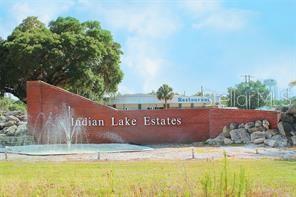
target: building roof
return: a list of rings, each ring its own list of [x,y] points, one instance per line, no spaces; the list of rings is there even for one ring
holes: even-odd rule
[[[164,103],[164,100],[159,101],[155,94],[128,94],[126,95],[122,95],[118,96],[111,100],[110,104],[157,104]],[[189,96],[175,95],[172,100],[168,100],[168,103],[194,103],[209,104],[211,103],[211,99],[207,97],[191,96]]]

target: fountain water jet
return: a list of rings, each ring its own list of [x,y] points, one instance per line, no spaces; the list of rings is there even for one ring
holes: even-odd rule
[[[31,130],[34,136],[38,136],[36,138],[37,144],[33,145],[20,146],[8,147],[5,149],[8,153],[12,153],[28,155],[59,155],[70,154],[87,153],[110,152],[144,151],[148,150],[152,150],[152,148],[144,146],[140,146],[128,144],[124,144],[124,139],[117,135],[111,132],[107,132],[101,136],[115,142],[119,142],[119,144],[88,144],[87,136],[85,127],[80,124],[73,124],[72,119],[75,115],[74,110],[68,105],[62,104],[61,110],[57,115],[53,116],[53,113],[49,113],[47,117],[45,113],[39,113],[34,123],[34,128]],[[5,150],[0,148],[0,152],[3,152]],[[39,125],[43,125],[40,128]]]

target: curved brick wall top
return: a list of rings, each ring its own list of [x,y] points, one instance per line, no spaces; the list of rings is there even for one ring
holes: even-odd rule
[[[246,122],[261,119],[268,119],[271,123],[272,127],[276,127],[278,119],[278,114],[273,112],[250,110],[210,109],[178,109],[156,110],[117,110],[110,107],[98,104],[90,100],[57,87],[40,81],[29,81],[27,84],[27,100],[29,128],[30,132],[43,143],[46,143],[44,132],[50,132],[43,129],[48,123],[48,118],[57,117],[64,112],[66,105],[74,111],[73,120],[87,118],[87,120],[98,120],[105,124],[98,126],[89,125],[85,126],[85,132],[88,143],[97,143],[122,142],[140,144],[171,143],[187,143],[205,140],[210,137],[214,137],[220,133],[224,125],[233,122]],[[126,118],[130,121],[134,120],[135,125],[118,125],[118,120],[125,120]],[[157,119],[163,120],[165,124],[153,125],[153,120],[157,123]]]

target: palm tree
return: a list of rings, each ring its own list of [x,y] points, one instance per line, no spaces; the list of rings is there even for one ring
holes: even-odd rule
[[[160,100],[164,100],[165,102],[165,109],[167,109],[167,101],[172,99],[174,95],[173,90],[171,87],[166,84],[164,84],[157,90],[156,94],[158,99]]]

